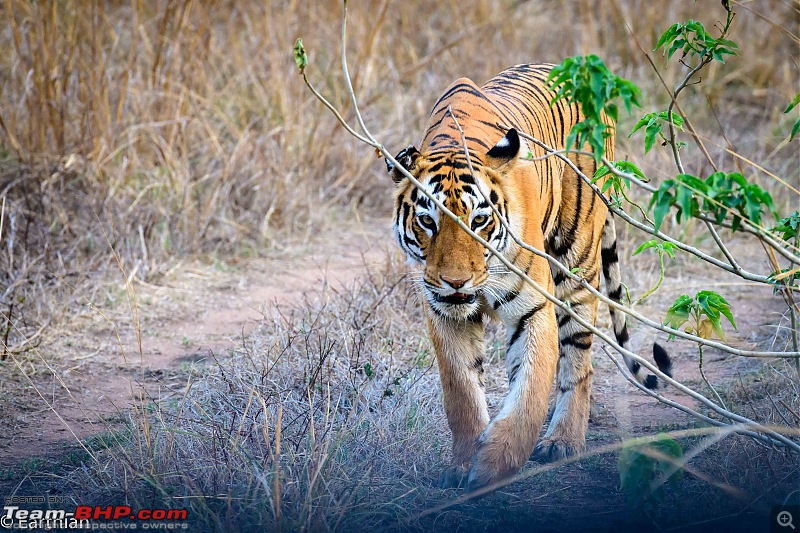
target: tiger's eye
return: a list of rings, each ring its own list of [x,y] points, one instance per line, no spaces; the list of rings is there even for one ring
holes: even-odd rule
[[[473,218],[472,223],[472,227],[473,229],[477,228],[481,226],[488,220],[488,216],[484,215],[478,215]]]
[[[422,214],[417,217],[420,224],[431,229],[435,228],[435,221],[430,215],[426,214]]]

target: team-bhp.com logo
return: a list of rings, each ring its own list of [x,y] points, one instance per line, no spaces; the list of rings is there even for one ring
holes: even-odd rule
[[[0,526],[6,529],[50,530],[59,529],[188,529],[188,513],[186,509],[142,509],[135,512],[130,506],[77,506],[73,512],[60,509],[32,510],[23,509],[18,506],[6,505],[0,518]]]

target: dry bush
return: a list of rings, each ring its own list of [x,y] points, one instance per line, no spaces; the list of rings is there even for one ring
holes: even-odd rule
[[[216,359],[214,364],[168,400],[143,400],[124,430],[104,440],[111,452],[86,469],[74,471],[66,480],[69,492],[93,501],[121,495],[140,506],[187,501],[196,528],[230,530],[259,528],[316,531],[335,529],[354,530],[354,523],[377,525],[374,520],[408,518],[408,511],[390,500],[415,491],[437,476],[432,470],[447,452],[447,428],[440,410],[432,350],[427,340],[418,336],[418,301],[404,275],[393,265],[384,272],[374,272],[350,287],[334,290],[291,311],[269,310],[260,329],[246,338],[236,352]],[[403,503],[425,504],[415,495]]]
[[[355,208],[386,215],[392,190],[379,160],[344,133],[301,83],[290,55],[295,38],[302,35],[311,58],[310,76],[337,107],[350,113],[338,62],[339,1],[98,2],[82,3],[6,0],[0,7],[0,197],[6,200],[0,256],[0,331],[13,349],[25,350],[50,317],[62,318],[75,290],[85,296],[86,280],[113,266],[112,246],[126,271],[152,280],[179,254],[260,254],[327,224],[345,224]],[[192,515],[210,528],[229,529],[268,526],[345,529],[406,518],[426,506],[426,499],[449,496],[427,488],[447,453],[449,438],[437,395],[433,356],[418,319],[421,315],[392,268],[350,291],[329,294],[326,302],[267,317],[261,332],[192,382],[186,393],[139,404],[126,431],[109,438],[112,453],[67,475],[68,491],[92,501],[132,501],[143,507],[161,501],[192,506]],[[534,61],[557,62],[567,56],[595,52],[616,72],[640,85],[646,95],[643,112],[665,109],[667,93],[620,18],[624,17],[646,51],[667,24],[694,17],[710,28],[720,12],[717,1],[656,3],[633,0],[549,2],[426,2],[351,2],[348,43],[354,84],[374,134],[397,150],[420,139],[430,106],[446,86],[463,75],[480,83],[511,64]],[[722,150],[726,146],[799,185],[794,147],[786,142],[789,120],[780,113],[796,92],[796,68],[786,59],[798,50],[782,30],[796,26],[793,6],[758,0],[739,7],[732,37],[744,46],[740,57],[709,69],[700,86],[682,99],[717,162],[733,171],[741,165],[748,177],[774,193],[781,212],[794,200],[774,181]],[[635,158],[656,184],[674,168],[665,149],[641,158],[641,139],[624,139],[636,116],[621,121],[618,156]],[[689,172],[709,174],[706,162],[691,145],[683,158]],[[668,85],[673,86],[682,71],[651,52]],[[500,373],[489,377],[490,387],[503,381]],[[281,452],[277,453],[278,420],[281,428]]]

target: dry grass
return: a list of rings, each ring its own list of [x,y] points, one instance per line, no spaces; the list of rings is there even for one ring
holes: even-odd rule
[[[169,399],[142,403],[118,438],[109,439],[111,455],[88,470],[74,472],[65,480],[69,489],[92,501],[121,493],[141,507],[157,502],[188,502],[197,528],[231,530],[260,528],[315,531],[333,529],[353,530],[356,523],[409,518],[407,505],[422,506],[426,502],[413,495],[437,476],[432,470],[447,452],[446,426],[440,409],[430,343],[417,333],[418,298],[411,297],[411,286],[394,266],[383,272],[374,272],[351,287],[332,291],[288,313],[272,308],[259,330],[247,338],[231,357],[223,356]],[[391,500],[402,497],[402,505]]]

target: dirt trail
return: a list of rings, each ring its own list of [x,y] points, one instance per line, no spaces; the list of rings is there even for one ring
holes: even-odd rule
[[[343,234],[327,231],[309,238],[307,243],[289,247],[274,258],[251,260],[237,264],[179,265],[157,283],[134,281],[141,336],[138,336],[122,283],[116,298],[123,301],[116,310],[100,309],[76,316],[50,354],[42,354],[54,370],[54,377],[44,386],[42,378],[34,379],[38,393],[30,386],[25,397],[12,398],[3,409],[7,430],[0,433],[0,471],[18,466],[27,458],[57,455],[65,446],[76,445],[78,440],[108,431],[133,406],[132,398],[143,392],[155,398],[163,399],[182,387],[187,379],[187,365],[200,362],[211,355],[222,356],[259,323],[263,310],[272,305],[294,305],[305,297],[313,299],[327,285],[342,286],[361,276],[367,268],[379,267],[394,250],[387,237],[389,222],[382,220],[367,220]]]

